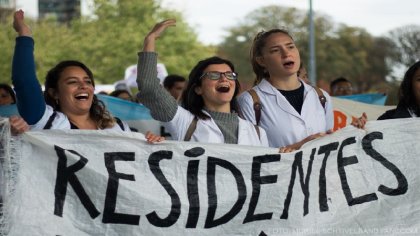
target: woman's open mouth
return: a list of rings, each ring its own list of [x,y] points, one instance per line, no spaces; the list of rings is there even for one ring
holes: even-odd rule
[[[227,85],[221,85],[217,87],[216,86],[216,91],[220,92],[221,93],[226,93],[230,91],[230,87]]]

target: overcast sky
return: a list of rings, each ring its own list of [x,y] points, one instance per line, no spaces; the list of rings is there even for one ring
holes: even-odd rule
[[[329,15],[335,23],[344,23],[350,26],[356,26],[364,28],[370,33],[376,36],[381,35],[394,28],[409,24],[416,24],[420,25],[420,0],[313,0],[313,7],[314,11]],[[218,44],[226,34],[225,29],[234,25],[250,12],[261,7],[274,4],[308,10],[309,6],[309,0],[162,0],[163,6],[181,11],[187,21],[197,32],[201,41],[208,44]],[[37,9],[37,0],[17,0],[17,7],[25,10],[28,14],[32,16],[36,15]],[[82,11],[86,12],[86,0],[82,0]]]
[[[335,23],[344,23],[350,26],[356,26],[364,28],[370,33],[376,36],[381,35],[392,29],[403,25],[412,24],[416,24],[420,25],[420,0],[313,0],[313,7],[314,11],[329,15]],[[225,29],[234,25],[250,12],[261,7],[274,4],[283,6],[294,7],[304,10],[309,10],[309,0],[163,0],[163,6],[174,8],[181,11],[191,26],[194,26],[199,35],[200,40],[206,43],[217,43],[222,40],[222,36],[226,34]]]

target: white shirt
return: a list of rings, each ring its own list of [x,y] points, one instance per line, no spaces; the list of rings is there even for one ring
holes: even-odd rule
[[[56,116],[53,121],[50,129],[71,129],[71,124],[68,118],[64,113],[57,111]],[[42,117],[36,124],[32,125],[31,126],[31,130],[40,130],[44,129],[44,128],[54,111],[52,107],[46,104],[46,108],[44,113]],[[117,130],[122,131],[121,127],[116,123],[113,127],[109,128],[106,128],[106,130]],[[124,130],[130,132],[130,129],[127,123],[123,122]]]
[[[196,128],[191,137],[191,141],[207,143],[224,143],[224,137],[221,131],[217,125],[212,118],[204,120],[199,118],[198,120]],[[194,118],[194,116],[192,113],[180,106],[178,106],[177,112],[172,120],[164,123],[166,128],[171,134],[172,138],[175,140],[183,141],[185,137],[187,131],[190,125]],[[268,146],[267,136],[264,130],[257,126],[260,132],[260,138],[258,135],[255,126],[250,122],[239,117],[238,144],[244,145],[263,146]],[[210,116],[209,114],[204,111],[204,112]]]
[[[315,89],[311,86],[303,82],[304,90],[304,99],[300,115],[296,110],[279,91],[266,80],[264,78],[258,85],[253,88],[258,95],[262,106],[260,123],[259,124],[267,133],[270,147],[282,147],[299,142],[310,135],[326,131],[333,128],[334,121],[331,98],[326,92],[321,90],[326,98],[325,109],[322,105]],[[245,118],[255,124],[256,123],[255,114],[252,97],[248,92],[244,92],[238,97],[238,101]]]

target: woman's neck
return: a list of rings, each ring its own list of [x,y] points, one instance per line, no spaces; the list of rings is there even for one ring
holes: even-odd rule
[[[273,86],[277,89],[289,91],[290,90],[294,90],[300,87],[301,85],[301,83],[298,78],[296,74],[293,74],[293,75],[286,77],[279,77],[271,76],[268,80],[272,86]]]
[[[91,119],[90,114],[83,115],[79,115],[71,114],[70,115],[66,114],[70,122],[76,126],[80,129],[93,130],[97,130],[98,128],[97,124]]]
[[[207,110],[215,112],[230,113],[231,113],[231,110],[230,103],[226,103],[228,104],[216,105],[206,105],[205,104],[204,109]]]

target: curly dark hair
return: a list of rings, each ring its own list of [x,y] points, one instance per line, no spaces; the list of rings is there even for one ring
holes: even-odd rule
[[[265,68],[258,63],[257,58],[261,56],[262,56],[262,50],[266,44],[266,41],[269,36],[276,33],[281,33],[285,34],[291,38],[293,41],[293,38],[288,31],[287,31],[283,29],[272,29],[268,31],[262,31],[257,34],[254,38],[250,51],[250,59],[253,70],[256,76],[254,83],[254,85],[256,85],[260,83],[263,78],[269,78],[270,76],[268,72]]]
[[[45,85],[44,97],[47,104],[51,106],[54,110],[61,111],[60,105],[56,102],[55,98],[50,95],[49,90],[50,89],[58,90],[58,82],[62,72],[68,67],[73,66],[79,67],[83,69],[91,80],[94,87],[95,86],[93,74],[89,68],[84,64],[78,61],[69,60],[59,62],[56,66],[49,70],[46,76]],[[116,122],[113,117],[106,108],[104,103],[98,99],[94,94],[92,104],[90,110],[90,116],[95,122],[97,126],[101,129],[109,128],[113,126]]]
[[[420,69],[420,61],[418,61],[412,65],[406,72],[404,76],[403,80],[400,85],[399,92],[399,102],[398,106],[402,106],[408,108],[409,108],[418,116],[420,116],[420,105],[417,100],[414,92],[413,83],[414,76],[416,72]]]
[[[225,59],[218,57],[214,56],[200,61],[198,63],[192,70],[189,75],[189,78],[187,86],[183,93],[182,98],[182,106],[193,114],[201,119],[209,119],[210,117],[204,113],[203,113],[202,109],[204,108],[204,101],[201,95],[199,95],[195,92],[195,88],[201,86],[201,81],[200,77],[202,76],[204,71],[208,66],[216,64],[225,64],[229,66],[233,72],[235,71],[233,63]],[[237,112],[238,114],[240,113],[239,106],[236,100],[236,96],[239,94],[240,88],[239,80],[235,80],[235,89],[233,97],[230,103],[231,111]]]

